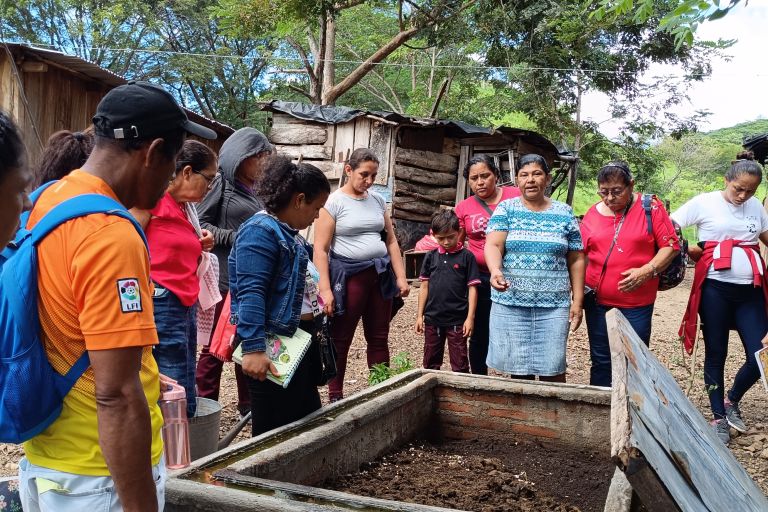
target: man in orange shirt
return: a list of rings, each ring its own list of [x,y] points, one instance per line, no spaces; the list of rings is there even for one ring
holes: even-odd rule
[[[42,334],[48,358],[55,369],[64,374],[86,350],[92,364],[65,398],[61,415],[46,430],[24,444],[25,457],[20,464],[20,492],[24,511],[148,511],[163,510],[165,471],[162,461],[161,414],[157,403],[160,389],[157,366],[151,351],[157,340],[153,316],[148,250],[133,225],[124,218],[106,214],[94,214],[63,223],[38,245],[39,312]],[[216,133],[191,122],[170,94],[158,86],[141,82],[132,82],[110,91],[102,100],[93,119],[96,137],[95,146],[85,165],[45,190],[34,206],[28,223],[35,225],[52,207],[81,194],[98,193],[112,198],[129,208],[151,209],[161,197],[175,169],[175,159],[188,132],[212,140]]]

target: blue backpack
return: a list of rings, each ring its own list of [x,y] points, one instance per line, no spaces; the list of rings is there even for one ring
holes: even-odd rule
[[[116,215],[130,220],[147,244],[142,228],[130,213],[120,203],[106,196],[95,194],[87,194],[72,198],[54,207],[30,230],[26,227],[30,212],[23,212],[15,239],[0,253],[0,344],[0,443],[21,443],[39,434],[58,418],[61,413],[64,398],[90,364],[87,350],[64,376],[60,374],[49,363],[41,337],[38,309],[38,283],[37,244],[58,226],[72,219],[97,213]],[[40,187],[29,196],[33,205],[44,190],[54,182],[50,182]]]

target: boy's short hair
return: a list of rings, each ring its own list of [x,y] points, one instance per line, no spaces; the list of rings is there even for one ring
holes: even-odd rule
[[[431,217],[431,229],[433,234],[438,234],[450,231],[460,231],[460,226],[459,219],[453,210],[444,209],[437,212]]]

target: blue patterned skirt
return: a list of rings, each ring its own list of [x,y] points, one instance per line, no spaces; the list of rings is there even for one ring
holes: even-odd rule
[[[491,310],[489,328],[490,332],[487,365],[499,371],[515,375],[528,375],[551,376],[562,374],[566,371],[566,352],[569,324],[569,307],[557,307],[553,308],[508,306],[493,302]]]

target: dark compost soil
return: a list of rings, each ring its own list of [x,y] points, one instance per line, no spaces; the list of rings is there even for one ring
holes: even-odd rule
[[[614,466],[606,457],[587,451],[576,451],[531,440],[508,440],[481,439],[468,441],[453,441],[437,444],[422,441],[409,444],[401,450],[364,465],[359,473],[349,474],[326,482],[323,487],[364,496],[479,512],[537,512],[542,511],[565,512],[599,512],[603,510]]]

